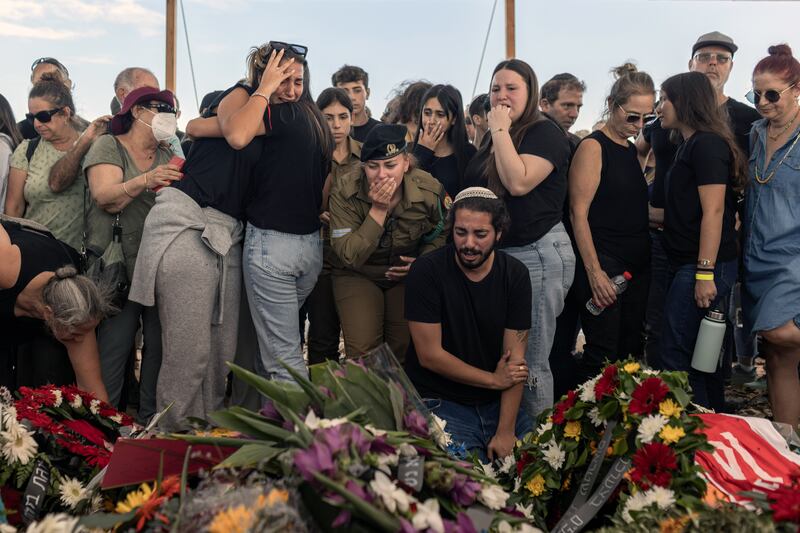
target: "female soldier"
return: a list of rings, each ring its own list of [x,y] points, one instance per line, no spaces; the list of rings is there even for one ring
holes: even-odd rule
[[[396,356],[402,360],[409,341],[407,324],[404,318],[404,279],[415,257],[443,245],[445,240],[443,207],[444,191],[442,185],[427,173],[412,167],[405,139],[406,127],[394,125],[378,125],[369,133],[361,152],[362,169],[341,177],[333,186],[330,198],[331,244],[344,266],[333,270],[334,295],[342,324],[347,357],[358,357],[384,342],[388,343]]]

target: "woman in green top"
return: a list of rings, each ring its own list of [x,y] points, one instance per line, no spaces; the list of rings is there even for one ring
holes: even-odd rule
[[[40,137],[22,142],[17,146],[11,158],[5,212],[9,216],[26,218],[46,226],[56,238],[77,250],[81,247],[83,225],[82,218],[83,198],[85,183],[82,174],[77,172],[56,184],[50,180],[50,170],[80,138],[80,122],[76,120],[75,107],[69,89],[59,80],[46,75],[34,85],[29,94],[27,117],[33,124]],[[93,123],[84,134],[91,139],[96,135],[101,121]]]
[[[119,223],[122,228],[122,247],[129,278],[132,278],[145,220],[155,201],[155,191],[182,177],[178,167],[167,163],[173,155],[165,141],[174,134],[175,101],[171,92],[144,86],[129,93],[120,110],[111,121],[111,135],[105,135],[97,139],[85,156],[83,166],[94,203],[89,217],[87,250],[95,254],[101,254],[111,240],[111,228],[115,217],[119,214]],[[145,344],[142,355],[139,416],[140,420],[146,420],[155,413],[155,396],[158,373],[161,361],[161,330],[156,307],[144,307],[137,303],[126,300],[120,313],[103,321],[98,327],[98,341],[103,379],[112,405],[118,405],[125,376],[125,368],[133,346],[141,317]]]

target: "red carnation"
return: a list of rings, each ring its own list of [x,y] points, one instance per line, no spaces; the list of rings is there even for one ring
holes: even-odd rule
[[[516,467],[519,478],[522,476],[522,473],[525,467],[532,462],[533,458],[528,452],[523,452],[518,461],[517,462]]]
[[[629,408],[629,412],[633,414],[648,414],[658,410],[660,404],[669,392],[668,386],[658,377],[650,377],[645,380],[633,391]]]
[[[555,405],[554,411],[552,417],[554,423],[559,425],[565,423],[565,413],[574,406],[577,400],[577,394],[573,389],[567,392],[567,398]]]
[[[608,365],[603,371],[601,377],[595,385],[595,389],[594,389],[596,401],[600,401],[604,396],[612,394],[617,386],[618,380],[617,378],[618,370],[615,365]]]
[[[661,442],[651,442],[640,449],[633,455],[633,468],[630,474],[631,480],[644,490],[648,490],[652,486],[668,487],[672,478],[672,471],[677,469],[677,460],[675,454],[671,448]]]

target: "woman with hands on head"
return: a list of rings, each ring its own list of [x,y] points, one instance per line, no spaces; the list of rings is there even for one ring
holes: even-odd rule
[[[92,145],[82,161],[93,203],[88,215],[86,251],[92,257],[100,257],[111,241],[113,224],[118,217],[122,232],[122,247],[128,279],[133,279],[145,220],[155,201],[156,191],[182,178],[179,168],[169,163],[172,153],[166,142],[176,132],[175,105],[173,93],[150,87],[142,87],[128,93],[120,111],[111,119],[110,135],[102,135]],[[139,419],[146,420],[155,413],[155,396],[156,382],[161,361],[161,328],[156,309],[127,300],[118,314],[103,321],[98,327],[98,341],[103,378],[112,405],[118,405],[125,377],[125,368],[132,351],[141,318],[144,338],[141,369]]]
[[[487,114],[490,138],[484,140],[466,170],[466,185],[487,187],[505,201],[511,217],[511,228],[501,238],[500,248],[524,263],[529,271],[533,293],[532,330],[528,340],[526,359],[530,374],[522,401],[528,416],[535,420],[539,413],[553,404],[553,381],[548,359],[556,329],[556,319],[561,312],[574,275],[575,258],[571,242],[562,222],[564,203],[567,191],[567,170],[571,151],[568,139],[558,125],[543,116],[538,107],[539,93],[536,76],[531,66],[517,58],[500,62],[494,70],[490,90],[491,111]]]
[[[341,322],[347,357],[357,358],[386,341],[397,358],[402,360],[409,342],[407,322],[404,318],[404,278],[416,257],[443,245],[446,237],[444,230],[445,212],[443,205],[445,194],[442,185],[429,174],[413,167],[405,139],[406,127],[381,124],[371,130],[361,150],[361,168],[342,176],[333,184],[329,202],[332,246],[343,266],[333,270],[334,295]]]
[[[660,362],[666,370],[688,371],[695,403],[718,410],[724,408],[724,378],[722,364],[714,374],[696,371],[690,365],[701,321],[709,309],[728,309],[726,302],[737,276],[737,248],[735,224],[736,202],[734,190],[742,184],[747,174],[746,159],[734,137],[724,111],[717,104],[713,86],[706,75],[694,71],[673,76],[662,82],[658,106],[662,127],[677,131],[683,139],[665,181],[665,204],[663,242],[669,264],[667,291],[665,302]]]
[[[580,321],[586,338],[579,380],[590,379],[599,373],[607,360],[612,362],[632,355],[638,358],[642,355],[642,326],[646,309],[650,277],[650,250],[647,188],[635,147],[628,139],[636,137],[645,123],[654,118],[655,88],[650,76],[629,63],[614,70],[617,78],[608,96],[605,125],[582,140],[572,160],[569,172],[569,185],[572,226],[581,261],[576,269],[574,292],[577,300],[582,304],[591,298],[597,305],[606,308],[600,315],[594,315],[581,304]],[[611,278],[630,271],[632,277],[625,292],[618,296]]]
[[[475,147],[470,143],[467,135],[461,95],[457,89],[450,85],[435,85],[426,92],[422,100],[421,121],[414,143],[413,153],[419,162],[419,167],[432,175],[443,184],[448,195],[453,198],[463,189],[464,173],[469,162],[476,151]]]

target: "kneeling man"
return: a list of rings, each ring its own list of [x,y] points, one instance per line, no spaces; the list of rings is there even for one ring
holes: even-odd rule
[[[532,294],[528,270],[520,261],[494,248],[509,225],[509,216],[503,201],[488,189],[473,186],[458,194],[448,215],[453,243],[420,257],[413,263],[406,280],[405,313],[412,340],[406,356],[406,371],[430,410],[448,423],[446,428],[456,443],[463,443],[467,451],[475,451],[483,462],[511,455],[516,439],[530,429],[530,422],[520,407],[524,381],[529,377],[524,355],[530,327]]]

